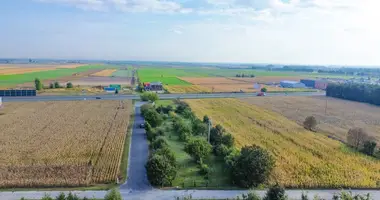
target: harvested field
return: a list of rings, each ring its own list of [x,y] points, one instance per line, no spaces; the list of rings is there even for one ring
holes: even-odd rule
[[[55,70],[55,68],[8,68],[6,69],[0,69],[0,75],[9,75],[22,74],[36,72],[46,71]]]
[[[266,108],[281,114],[290,119],[295,121],[300,124],[302,124],[306,117],[311,115],[315,116],[318,122],[317,128],[321,131],[345,141],[348,130],[353,127],[358,127],[365,128],[369,134],[375,137],[380,142],[380,107],[362,103],[326,97],[292,97],[291,96],[278,98],[279,97],[250,98],[244,99],[244,101],[253,104]],[[326,99],[327,101],[327,109],[326,106]]]
[[[119,109],[120,101],[72,101],[70,102],[46,102],[24,103],[5,103],[0,116],[0,187],[23,187],[82,186],[99,183],[113,183],[120,174],[119,169],[129,118],[132,112],[132,105],[130,101],[123,102],[125,109]]]
[[[131,78],[113,77],[95,77],[91,76],[93,77],[85,77],[72,81],[73,85],[90,86],[99,86],[97,85],[107,86],[111,84],[117,84],[126,85],[130,85],[131,81]]]
[[[107,77],[112,76],[112,74],[118,70],[114,69],[106,69],[101,71],[100,71],[90,75],[92,76],[96,76]]]
[[[296,123],[279,114],[236,99],[205,99],[201,100],[186,100],[199,118],[208,115],[212,120],[214,124],[222,124],[235,138],[235,145],[238,147],[255,144],[267,149],[276,159],[276,165],[269,182],[272,184],[277,182],[287,187],[308,188],[339,188],[343,187],[354,188],[376,188],[380,187],[380,161],[349,150],[341,143],[322,135],[307,131]]]
[[[210,90],[209,88],[195,85],[182,86],[174,85],[169,85],[164,87],[171,93],[196,93],[207,92],[211,92],[211,88]]]
[[[69,69],[76,68],[82,66],[84,66],[84,64],[68,64],[66,65],[60,65],[55,68],[60,69]]]
[[[230,79],[241,81],[244,82],[266,83],[278,83],[281,81],[286,80],[295,81],[299,81],[306,77],[298,76],[258,76],[254,78],[241,78],[235,77]]]

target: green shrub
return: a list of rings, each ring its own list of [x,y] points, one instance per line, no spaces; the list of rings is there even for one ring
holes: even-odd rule
[[[70,192],[69,193],[66,198],[66,200],[79,200],[79,197],[77,195],[73,194]]]
[[[199,169],[200,167],[200,169],[199,173],[204,176],[209,176],[212,170],[211,169],[207,164],[200,164]]]
[[[123,199],[120,193],[117,189],[113,189],[111,190],[105,195],[104,200],[123,200]]]
[[[162,148],[161,148],[155,151],[154,154],[160,155],[166,158],[171,164],[171,165],[176,166],[177,166],[177,164],[175,156],[173,151],[168,148],[170,147],[164,147]]]
[[[214,154],[217,156],[219,156],[223,158],[230,154],[231,150],[231,149],[226,146],[227,145],[221,144],[217,146],[214,149]]]
[[[60,82],[55,81],[54,83],[54,87],[57,88],[61,88],[60,84],[58,83]]]
[[[155,151],[156,150],[166,147],[168,147],[168,146],[167,142],[164,137],[158,137],[151,143],[150,147],[151,145],[151,149]]]
[[[49,86],[50,89],[54,89],[55,87],[54,83],[50,83]]]
[[[66,197],[64,193],[62,191],[56,198],[56,200],[66,200]]]
[[[144,117],[147,122],[153,127],[156,127],[162,124],[163,120],[162,116],[153,109],[149,109],[145,112],[144,113]]]
[[[284,200],[288,199],[286,194],[285,193],[285,189],[279,185],[277,184],[271,187],[270,187],[266,194],[266,197],[265,195],[264,200]]]
[[[267,92],[267,88],[263,87],[265,88],[261,88],[261,92]]]
[[[66,88],[73,88],[73,84],[70,82],[69,81],[66,85]]]
[[[243,194],[242,196],[242,200],[261,200],[260,195],[259,197],[256,193],[252,192],[247,193],[249,194]]]
[[[148,178],[151,184],[155,186],[171,186],[172,182],[175,178],[177,171],[176,166],[173,166],[170,161],[166,157],[159,154],[153,154],[149,159],[145,166],[147,171]]]
[[[363,147],[362,152],[366,154],[366,155],[373,156],[375,153],[377,143],[374,141],[365,141],[363,145]]]
[[[187,109],[191,110],[190,106],[185,102],[183,102],[178,100],[176,101],[177,107],[175,111],[176,113],[181,114]]]
[[[154,109],[152,105],[148,103],[145,104],[140,107],[141,113],[143,116],[144,116],[147,111],[151,109]]]
[[[49,196],[51,195],[45,194],[43,198],[40,200],[52,200],[54,199]]]
[[[258,146],[254,145],[252,146],[247,146],[243,147],[239,156],[234,160],[231,172],[233,182],[239,186],[247,188],[254,187],[265,182],[268,178],[273,168],[275,163],[273,157],[264,149]]]
[[[222,135],[221,142],[222,144],[228,147],[233,147],[234,143],[234,139],[232,135],[229,133],[225,133]]]
[[[154,102],[158,100],[159,100],[159,98],[157,94],[152,92],[145,92],[140,95],[140,99],[143,101],[149,101]]]
[[[204,123],[200,120],[198,119],[196,119],[192,121],[192,132],[195,136],[196,135],[202,136],[207,135],[208,131],[208,125]]]
[[[193,157],[196,161],[201,162],[208,157],[212,150],[212,146],[203,138],[199,137],[195,137],[190,139],[189,140],[185,145],[185,151]]]
[[[40,90],[44,87],[43,86],[39,78],[35,78],[35,82],[34,80],[36,90]]]

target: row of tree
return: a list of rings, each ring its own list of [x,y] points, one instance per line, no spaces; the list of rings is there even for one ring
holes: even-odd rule
[[[254,74],[250,74],[250,75],[242,73],[238,73],[237,75],[236,73],[236,77],[240,77],[244,78],[245,77],[249,77],[253,78],[256,76]]]
[[[330,83],[327,87],[326,92],[326,96],[327,96],[344,99],[355,101],[368,103],[376,105],[380,105],[380,86],[376,85],[363,84],[353,83],[344,83],[346,84],[340,83],[342,84],[336,83]]]
[[[39,78],[35,78],[34,82],[36,90],[42,90],[44,87],[40,79]],[[58,88],[64,88],[58,83],[60,82],[55,81],[57,82],[53,82],[49,84],[49,88],[51,89]],[[73,88],[73,84],[70,82],[69,81],[66,85],[66,88]]]

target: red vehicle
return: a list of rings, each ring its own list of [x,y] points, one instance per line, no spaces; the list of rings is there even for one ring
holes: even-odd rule
[[[259,96],[265,96],[267,95],[263,92],[260,92],[256,95]]]

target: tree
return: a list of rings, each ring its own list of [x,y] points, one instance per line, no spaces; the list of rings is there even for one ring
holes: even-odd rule
[[[267,92],[267,88],[263,87],[262,89],[261,87],[261,92]]]
[[[288,199],[286,194],[285,193],[285,189],[279,185],[277,184],[271,187],[270,187],[266,194],[266,197],[265,195],[264,200],[284,200]]]
[[[157,111],[153,109],[149,109],[145,112],[144,116],[145,120],[153,127],[158,127],[156,126],[162,125],[160,124],[164,121],[163,120],[162,116],[158,113],[157,112]]]
[[[118,94],[119,92],[117,88],[115,90],[115,94]]]
[[[73,88],[73,84],[70,82],[69,81],[66,85],[66,88]]]
[[[154,154],[160,155],[164,157],[170,162],[172,166],[176,166],[177,164],[175,156],[172,150],[170,150],[168,146],[164,147],[163,147],[155,151]]]
[[[158,100],[159,100],[159,98],[157,94],[152,92],[145,92],[141,94],[140,97],[142,101],[149,101],[154,102]]]
[[[221,138],[222,142],[221,143],[226,146],[228,147],[232,147],[234,144],[234,140],[233,136],[229,133],[224,133],[222,136],[222,140]]]
[[[208,157],[212,150],[212,146],[203,138],[199,137],[193,137],[195,138],[191,138],[185,145],[185,151],[189,154],[197,161],[201,163],[202,163],[202,161]]]
[[[149,109],[154,109],[152,105],[148,103],[145,104],[140,107],[141,114],[144,116]]]
[[[115,188],[111,190],[105,195],[104,200],[122,200],[122,197],[120,193],[117,189],[115,189]]]
[[[239,186],[247,188],[254,187],[265,182],[268,178],[271,172],[274,167],[275,162],[272,156],[264,149],[258,146],[254,145],[252,146],[247,146],[243,147],[240,153],[234,162],[232,168],[231,173],[233,182]]]
[[[55,81],[54,84],[55,89],[56,88],[60,88],[61,87],[59,83],[60,82]]]
[[[303,123],[305,129],[312,131],[315,131],[315,129],[317,125],[317,121],[315,117],[313,116],[308,116]]]
[[[229,155],[231,151],[232,150],[223,144],[221,144],[217,146],[214,149],[214,154],[217,156],[219,156],[223,158]]]
[[[35,82],[34,80],[36,90],[41,90],[43,87],[41,82],[39,78],[35,78]]]
[[[192,133],[195,135],[206,135],[208,131],[208,125],[204,123],[200,120],[199,119],[195,119],[194,121],[193,119],[192,126]]]
[[[365,141],[363,145],[363,147],[362,152],[370,156],[373,156],[375,152],[377,143],[374,141]]]
[[[225,130],[222,126],[218,124],[218,125],[214,126],[216,127],[211,128],[210,133],[210,143],[215,146],[221,144],[222,142],[222,135],[224,134]]]
[[[152,185],[157,186],[171,186],[172,182],[176,176],[177,172],[176,166],[173,166],[170,161],[166,157],[159,154],[153,154],[149,159],[145,166],[147,171],[148,179]]]
[[[208,116],[206,115],[204,115],[203,119],[203,123],[204,123],[208,124],[210,120]]]
[[[177,103],[177,107],[175,112],[179,114],[182,114],[186,109],[190,109],[191,110],[188,104],[185,102],[177,100],[176,105]]]
[[[348,131],[347,138],[347,143],[353,147],[358,150],[362,147],[365,141],[367,141],[368,137],[368,135],[363,128],[361,128],[355,127],[357,128],[352,128]]]
[[[55,87],[54,83],[50,83],[49,86],[50,89],[54,89]]]
[[[167,142],[164,137],[157,137],[151,144],[152,151],[153,150],[157,150],[165,147],[169,147],[168,146]]]

